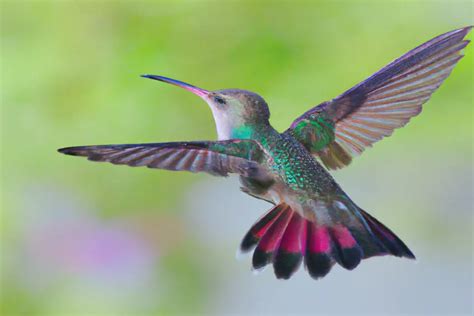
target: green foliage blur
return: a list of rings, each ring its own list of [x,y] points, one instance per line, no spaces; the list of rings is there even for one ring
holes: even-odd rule
[[[1,1],[1,145],[2,202],[1,241],[2,273],[1,310],[7,315],[209,314],[221,257],[231,257],[239,239],[229,242],[218,257],[205,240],[196,238],[180,212],[186,200],[195,198],[186,193],[190,188],[218,181],[207,176],[92,163],[58,154],[60,146],[215,139],[215,126],[209,109],[199,98],[175,87],[140,78],[140,74],[151,73],[178,79],[206,89],[241,88],[261,93],[270,105],[272,113],[271,121],[277,129],[284,130],[292,120],[312,106],[336,96],[407,51],[439,34],[473,23],[472,2],[467,1],[138,1]],[[472,236],[450,234],[454,231],[472,232],[472,208],[472,155],[473,133],[473,48],[467,47],[466,56],[413,122],[356,159],[348,169],[335,173],[335,177],[364,205],[386,205],[382,218],[397,228],[404,227],[412,239],[422,239],[434,247],[441,242],[445,248],[472,248]],[[138,259],[129,267],[149,273],[139,285],[112,276],[114,294],[107,303],[100,294],[111,290],[95,283],[95,274],[77,267],[65,269],[58,278],[55,268],[43,275],[44,281],[33,282],[44,273],[41,267],[61,266],[65,261],[50,259],[58,252],[48,249],[49,239],[40,234],[46,218],[61,226],[71,222],[55,222],[63,209],[74,210],[74,229],[82,229],[84,208],[94,229],[71,236],[74,241],[101,232],[112,223],[116,232],[125,227],[129,235],[123,240],[145,240],[147,249],[140,252],[131,246],[130,258],[149,258],[149,266]],[[466,209],[443,209],[449,214],[432,211],[441,207],[437,200],[456,199],[453,203]],[[41,265],[35,260],[37,252],[47,257]],[[385,190],[379,183],[394,185]],[[359,192],[371,189],[373,193],[365,195]],[[103,239],[106,245],[115,233]],[[62,239],[60,234],[50,238],[56,241]],[[84,284],[84,278],[91,278],[91,283]]]

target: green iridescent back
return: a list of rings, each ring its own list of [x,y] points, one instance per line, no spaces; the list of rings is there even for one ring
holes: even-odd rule
[[[257,139],[266,152],[271,158],[267,163],[267,167],[279,175],[286,184],[291,188],[297,190],[303,190],[309,193],[321,194],[324,192],[333,192],[338,186],[330,175],[316,160],[301,143],[288,133],[281,134],[270,127],[257,132]]]

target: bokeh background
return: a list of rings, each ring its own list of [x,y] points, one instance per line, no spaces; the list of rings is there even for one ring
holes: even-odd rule
[[[1,1],[1,203],[1,315],[127,315],[428,314],[471,314],[473,289],[473,47],[466,48],[466,56],[420,114],[408,125],[357,158],[349,168],[334,173],[335,177],[356,202],[394,230],[415,251],[417,262],[390,257],[369,259],[352,272],[336,267],[324,280],[314,281],[301,269],[290,281],[276,281],[270,268],[256,276],[251,271],[249,257],[237,261],[234,255],[242,236],[256,219],[271,206],[240,193],[237,178],[222,179],[209,176],[99,164],[57,154],[56,148],[74,145],[216,139],[211,112],[200,99],[178,88],[139,78],[139,74],[152,73],[173,77],[208,89],[241,88],[261,93],[271,105],[273,125],[283,131],[295,117],[314,105],[338,95],[400,55],[437,35],[474,22],[472,1],[342,1],[314,2],[131,1]]]

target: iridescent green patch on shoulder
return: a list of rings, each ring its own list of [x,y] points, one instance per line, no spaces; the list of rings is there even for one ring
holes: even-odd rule
[[[313,152],[319,151],[324,148],[329,144],[335,139],[335,126],[333,122],[329,119],[321,115],[312,115],[309,119],[305,119],[301,121],[293,128],[293,132],[296,138],[297,138],[304,144],[306,148]]]
[[[254,131],[254,128],[248,125],[242,125],[237,128],[233,129],[232,132],[231,137],[235,139],[250,139]]]

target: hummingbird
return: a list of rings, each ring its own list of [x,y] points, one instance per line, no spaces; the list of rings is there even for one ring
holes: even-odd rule
[[[276,278],[289,279],[303,263],[310,276],[315,279],[326,276],[336,263],[348,270],[356,268],[363,259],[384,255],[415,259],[413,252],[387,227],[357,205],[334,180],[328,171],[345,167],[366,149],[383,138],[391,135],[394,130],[407,124],[411,118],[419,114],[423,105],[449,75],[457,63],[463,56],[462,51],[470,41],[464,39],[473,26],[467,26],[438,36],[406,53],[360,83],[333,99],[313,107],[299,117],[282,133],[273,128],[269,122],[270,113],[266,101],[256,93],[239,89],[207,90],[176,80],[161,76],[147,74],[141,76],[177,86],[189,91],[203,99],[211,109],[217,131],[218,141],[195,141],[85,146],[63,148],[58,150],[62,154],[86,157],[90,160],[134,167],[140,166],[177,171],[204,172],[216,176],[239,175],[242,191],[253,197],[269,202],[273,205],[249,230],[240,244],[241,252],[253,252],[252,265],[255,270],[272,263]]]

